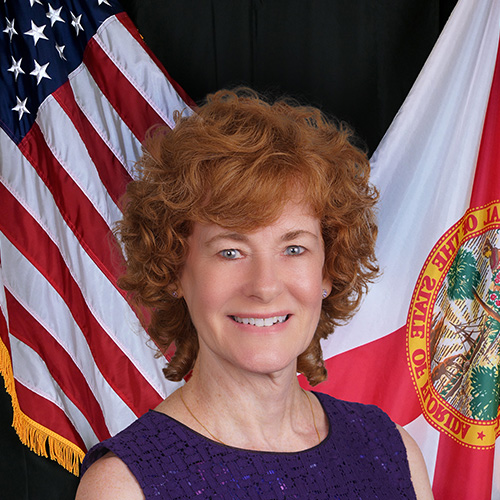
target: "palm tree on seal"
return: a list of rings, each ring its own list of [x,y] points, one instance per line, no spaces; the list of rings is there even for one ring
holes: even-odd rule
[[[466,372],[473,366],[472,362],[485,342],[491,331],[500,331],[500,314],[480,296],[477,289],[482,279],[477,267],[477,262],[471,251],[461,246],[447,276],[448,285],[447,294],[449,299],[454,301],[459,300],[476,300],[488,316],[488,326],[482,330],[474,345],[465,355],[466,361],[461,372],[456,374],[455,380],[451,381],[446,392],[446,396],[451,398],[461,386]],[[479,367],[471,369],[472,389],[472,400],[470,404],[470,409],[473,414],[474,418],[495,418],[497,413],[499,392],[496,386],[499,378],[499,372],[497,367]],[[487,348],[486,353],[496,348],[493,341]]]

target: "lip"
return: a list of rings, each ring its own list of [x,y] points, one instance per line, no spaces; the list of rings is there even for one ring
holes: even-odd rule
[[[242,318],[266,318],[278,316],[292,316],[291,311],[282,310],[280,311],[273,311],[262,313],[254,313],[250,312],[238,313],[232,313],[228,314],[229,318],[234,316]]]

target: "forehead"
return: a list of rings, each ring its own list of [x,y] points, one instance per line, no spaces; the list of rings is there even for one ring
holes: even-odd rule
[[[277,219],[265,226],[250,230],[244,228],[224,227],[226,226],[210,223],[208,224],[195,222],[193,225],[193,230],[189,239],[191,244],[195,243],[208,244],[214,241],[225,238],[235,240],[245,241],[252,237],[260,235],[267,238],[289,239],[298,236],[321,238],[321,227],[319,219],[314,215],[312,209],[306,204],[294,202],[287,202]]]

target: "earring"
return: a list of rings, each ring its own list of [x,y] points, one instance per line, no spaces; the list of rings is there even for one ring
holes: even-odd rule
[[[178,292],[174,290],[174,291],[171,292],[171,294],[174,298],[178,298]]]
[[[328,291],[325,289],[323,289],[322,294],[322,298],[325,299],[328,295]]]

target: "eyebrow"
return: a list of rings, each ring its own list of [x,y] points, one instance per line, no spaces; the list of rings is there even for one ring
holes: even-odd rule
[[[221,233],[216,235],[208,240],[205,244],[205,246],[209,246],[218,241],[223,240],[227,240],[241,242],[248,242],[248,236],[243,233],[233,232],[231,233]],[[309,231],[300,229],[298,230],[293,230],[286,233],[281,236],[280,241],[287,242],[293,240],[298,237],[304,235],[312,237],[317,240],[319,236]]]
[[[244,234],[235,232],[231,233],[220,233],[214,236],[207,241],[205,242],[205,246],[209,246],[218,241],[223,240],[229,240],[233,241],[244,242],[248,241],[248,237]]]
[[[281,238],[281,240],[285,242],[290,241],[300,236],[310,236],[314,238],[314,239],[318,239],[318,235],[306,230],[302,230],[298,229],[300,230],[295,230],[285,233]]]

